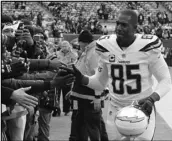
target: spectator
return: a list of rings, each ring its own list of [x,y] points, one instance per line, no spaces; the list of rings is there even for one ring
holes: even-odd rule
[[[162,38],[165,39],[169,39],[170,37],[170,33],[168,29],[164,29],[166,30],[163,30],[162,34]]]
[[[77,60],[78,56],[72,49],[72,47],[68,41],[62,41],[59,45],[61,49],[60,51],[56,52],[57,58],[59,60],[64,63],[68,65],[75,64],[75,63]],[[71,90],[71,86],[64,86],[66,87],[62,87],[58,89],[58,101],[60,104],[60,96],[62,91],[63,99],[63,111],[65,115],[68,115],[70,111],[70,101],[67,99],[65,99],[66,94]]]
[[[146,26],[143,28],[144,34],[150,34],[151,32],[150,28],[148,27],[150,26]]]
[[[160,27],[156,30],[156,34],[161,40],[162,36],[163,31],[161,27]]]
[[[105,7],[103,12],[104,20],[108,20],[109,12],[107,8]]]
[[[138,17],[138,22],[141,26],[143,24],[144,18],[144,16],[141,12]]]
[[[103,17],[103,12],[102,8],[99,8],[97,11],[99,18],[100,19],[104,18]]]
[[[108,35],[108,30],[106,24],[103,29],[103,35]]]
[[[37,16],[37,26],[43,27],[42,26],[42,19],[43,21],[42,13],[40,11]]]

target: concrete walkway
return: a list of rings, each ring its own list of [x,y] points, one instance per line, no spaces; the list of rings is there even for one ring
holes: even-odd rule
[[[71,119],[71,115],[69,116],[64,116],[63,112],[61,117],[53,117],[51,123],[50,130],[51,128],[50,135],[50,140],[59,141],[67,141],[69,138],[70,133]],[[165,141],[163,140],[168,140],[168,141],[172,140],[172,130],[167,123],[162,117],[159,113],[157,113],[156,122],[156,129],[154,137],[154,141],[158,140]],[[104,115],[106,113],[107,107],[103,110]],[[111,136],[110,134],[109,136]]]

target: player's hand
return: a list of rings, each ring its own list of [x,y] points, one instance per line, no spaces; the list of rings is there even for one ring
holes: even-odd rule
[[[60,67],[60,69],[62,69],[68,71],[68,73],[72,74],[76,77],[75,82],[77,84],[83,85],[81,84],[86,85],[87,85],[89,80],[88,79],[88,78],[83,75],[75,66],[73,63],[72,66],[73,69],[68,68],[64,67]]]
[[[25,88],[21,88],[14,91],[13,92],[11,98],[13,100],[18,103],[22,106],[28,109],[29,109],[30,106],[35,107],[37,104],[38,106],[38,100],[37,98],[27,94],[28,93],[24,93],[27,91],[31,89],[31,87],[27,87]]]
[[[149,116],[151,115],[154,104],[156,101],[159,101],[160,97],[157,93],[154,93],[152,94],[148,97],[145,98],[138,101],[138,103],[141,107],[141,108],[146,115]]]
[[[57,73],[58,76],[65,76],[69,74],[73,74],[72,75],[74,74],[70,71],[72,70],[61,69],[59,69]],[[65,68],[64,66],[63,68]]]
[[[62,67],[59,67],[58,75],[62,75],[61,74],[63,75],[67,73],[68,74],[76,75],[75,74],[75,73],[73,69],[68,67],[60,66]]]
[[[67,74],[69,75],[61,76],[56,75],[54,79],[51,81],[51,85],[54,87],[63,87],[67,85],[68,86],[72,85],[72,84],[75,80],[75,76],[71,74]]]
[[[144,99],[143,99],[138,102],[141,107],[141,110],[148,116],[150,116],[151,115],[154,103],[149,97]]]

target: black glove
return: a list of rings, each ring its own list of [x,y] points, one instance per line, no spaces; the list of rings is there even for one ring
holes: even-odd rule
[[[79,84],[82,84],[83,82],[82,83],[84,76],[75,66],[76,65],[72,65],[75,77],[76,77],[76,81],[75,82]]]
[[[159,95],[155,93],[154,93],[148,97],[145,98],[138,101],[138,103],[141,107],[141,110],[148,116],[150,116],[151,115],[154,104],[154,103],[160,99]]]
[[[64,76],[60,76],[56,75],[54,79],[50,82],[53,82],[51,83],[53,86],[54,87],[62,87],[67,85],[68,86],[72,85],[72,84],[75,80],[75,79],[74,75],[70,74]]]
[[[57,75],[60,76],[65,76],[72,73],[73,74],[71,71],[66,70],[62,69],[59,69]]]
[[[23,73],[27,71],[27,66],[25,62],[24,61],[20,61],[13,63],[5,63],[3,60],[1,68],[2,72],[1,70],[2,74],[2,79],[5,79],[17,77],[23,75]]]
[[[73,63],[72,68],[74,69],[70,69],[65,67],[60,67],[60,69],[67,71],[69,72],[67,73],[73,74],[76,78],[75,79],[75,83],[78,84],[83,85],[81,84],[86,85],[87,85],[89,81],[87,77],[82,74],[75,66]]]

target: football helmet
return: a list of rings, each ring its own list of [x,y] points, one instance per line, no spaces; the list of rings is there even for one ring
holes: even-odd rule
[[[119,110],[115,118],[115,122],[118,132],[125,136],[137,136],[142,134],[147,128],[149,123],[149,119],[145,114],[140,108],[140,107],[135,105],[132,105],[125,107]]]

